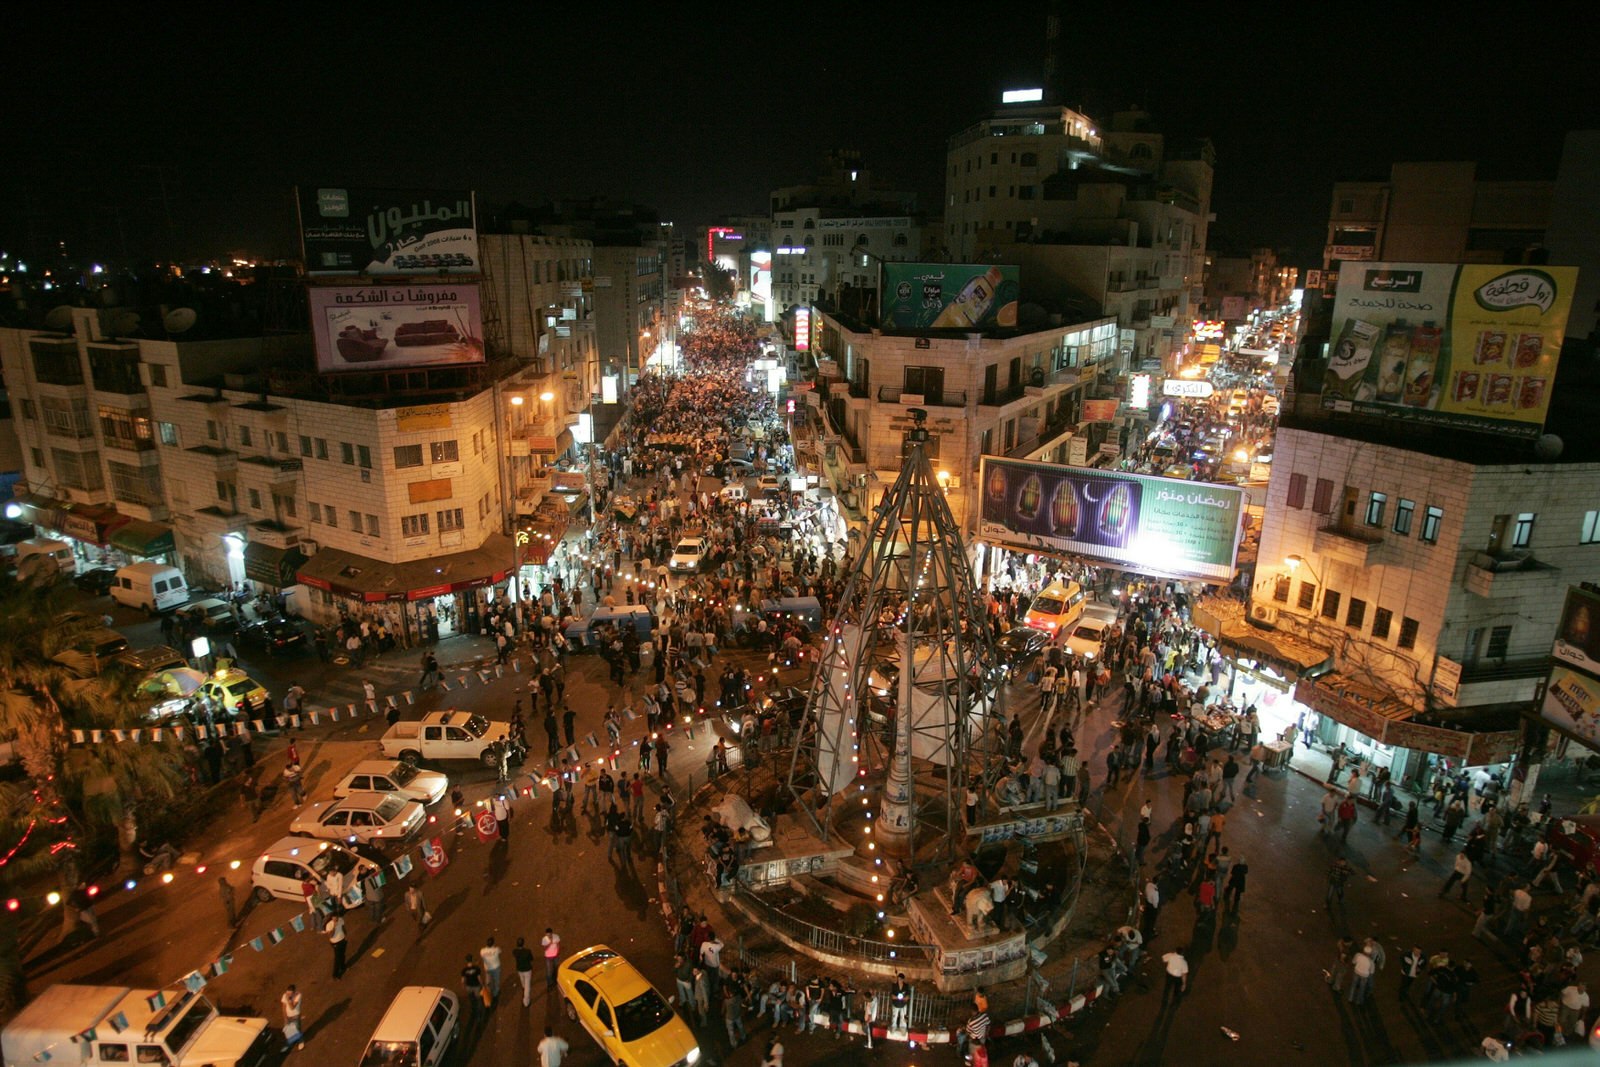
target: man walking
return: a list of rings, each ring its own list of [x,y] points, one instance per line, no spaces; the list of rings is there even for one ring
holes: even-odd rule
[[[295,984],[290,984],[280,998],[284,1016],[283,1032],[285,1043],[282,1051],[287,1052],[293,1048],[300,1047],[304,1039],[304,1033],[302,1025],[302,997]]]
[[[1460,898],[1463,902],[1468,900],[1468,884],[1473,872],[1472,862],[1464,850],[1455,857],[1453,869],[1438,894],[1439,899],[1445,898],[1451,887],[1460,882]]]
[[[891,994],[891,1030],[905,1031],[909,1030],[908,1021],[909,1001],[911,988],[903,973],[898,973]]]
[[[1409,953],[1402,957],[1400,963],[1400,977],[1399,998],[1401,1002],[1409,1004],[1409,990],[1416,979],[1420,977],[1426,965],[1426,957],[1419,946],[1413,946]]]
[[[561,938],[552,929],[547,927],[541,941],[545,964],[547,988],[556,988],[556,974],[560,952]]]
[[[333,978],[337,980],[342,978],[346,968],[347,936],[342,913],[335,912],[328,920],[323,929],[328,938],[333,950]]]
[[[561,1067],[569,1048],[568,1043],[563,1039],[554,1035],[552,1027],[546,1026],[544,1032],[545,1036],[539,1043],[536,1050],[539,1056],[540,1067]]]
[[[503,792],[497,791],[494,795],[491,802],[491,811],[496,822],[500,841],[508,844],[511,831],[511,817],[512,811],[510,802]]]
[[[419,940],[431,917],[427,910],[425,900],[420,886],[414,884],[408,887],[405,896],[405,905],[416,923],[417,929],[416,938]]]
[[[526,946],[525,938],[518,936],[513,953],[514,964],[523,992],[523,1004],[525,1008],[530,1006],[534,960],[534,953]]]
[[[1175,1008],[1181,996],[1186,992],[1189,972],[1189,965],[1185,955],[1187,946],[1180,946],[1171,952],[1165,954],[1162,958],[1165,970],[1166,980],[1161,1006],[1164,1010],[1170,1002]]]
[[[1362,949],[1356,952],[1352,960],[1353,979],[1347,998],[1350,1003],[1356,1005],[1363,1004],[1370,990],[1375,969],[1375,961],[1364,946]]]
[[[497,1002],[501,986],[502,960],[502,950],[496,945],[494,936],[489,936],[484,947],[479,950],[487,976],[490,998],[491,1002]]]
[[[465,957],[465,965],[460,972],[464,993],[463,1000],[465,1011],[464,1027],[469,1033],[474,1030],[481,1019],[486,1006],[483,995],[484,990],[482,969],[478,957],[469,953]]]
[[[1345,889],[1350,877],[1354,872],[1352,867],[1344,858],[1339,857],[1330,868],[1327,877],[1328,888],[1325,897],[1325,903],[1330,911],[1336,898],[1342,904],[1344,899]]]
[[[1250,869],[1244,855],[1239,855],[1229,869],[1227,886],[1224,896],[1225,905],[1237,912],[1242,896],[1246,889],[1246,879]]]

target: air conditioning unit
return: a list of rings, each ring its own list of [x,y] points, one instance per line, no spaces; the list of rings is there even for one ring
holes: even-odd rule
[[[1265,604],[1252,604],[1250,610],[1250,620],[1253,624],[1266,628],[1274,628],[1278,619],[1279,611],[1276,607]]]

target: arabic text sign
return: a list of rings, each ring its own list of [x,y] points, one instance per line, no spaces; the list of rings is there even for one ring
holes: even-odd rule
[[[308,274],[352,274],[379,275],[476,273],[481,267],[476,237],[473,194],[466,191],[434,190],[389,190],[352,187],[309,187],[298,190],[304,260]]]
[[[1568,591],[1553,651],[1553,658],[1600,677],[1600,594],[1572,586]]]
[[[1332,346],[1322,394],[1324,408],[1531,437],[1540,433],[1548,408],[1577,273],[1576,267],[1375,263],[1346,264],[1340,271],[1332,327]]]
[[[1600,679],[1594,678],[1561,664],[1555,664],[1552,669],[1541,709],[1541,717],[1550,724],[1576,737],[1591,748],[1600,749]]]
[[[410,285],[320,286],[309,289],[312,328],[319,372],[390,370],[405,367],[477,363],[484,361],[478,287],[474,284],[414,284]]]
[[[983,500],[979,536],[986,541],[1037,551],[1069,553],[1116,563],[1148,573],[1223,582],[1233,579],[1244,493],[1236,487],[1110,472],[1087,468],[985,457],[980,472]]]

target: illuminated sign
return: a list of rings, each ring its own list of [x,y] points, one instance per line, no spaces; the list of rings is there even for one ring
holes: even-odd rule
[[[1235,487],[985,456],[981,460],[982,511],[979,538],[1025,551],[1071,554],[1133,568],[1142,572],[1225,583],[1232,581],[1245,493]]]
[[[1148,408],[1150,397],[1150,382],[1151,376],[1147,374],[1137,374],[1130,377],[1130,406],[1139,409]]]
[[[794,332],[795,345],[796,351],[808,351],[810,346],[810,310],[806,307],[796,308]]]
[[[1029,102],[1039,102],[1043,100],[1043,88],[1029,88],[1027,89],[1007,90],[1002,92],[1002,103],[1007,104]]]
[[[308,274],[402,275],[477,272],[479,265],[473,193],[463,190],[397,190],[354,187],[307,187],[298,190],[302,250]]]
[[[398,368],[484,362],[478,285],[453,282],[432,284],[349,286],[313,286],[309,291],[310,314],[318,371],[325,372],[394,370]]]
[[[1016,326],[1020,287],[1017,267],[980,264],[889,262],[883,264],[881,325],[899,329],[1003,327]]]
[[[714,262],[714,242],[719,236],[725,239],[743,239],[738,237],[735,229],[728,227],[709,227],[707,233],[706,257],[707,262]],[[735,235],[730,237],[727,235]]]
[[[1163,382],[1163,395],[1170,397],[1197,398],[1207,398],[1213,395],[1214,387],[1210,381],[1197,381],[1169,378]]]
[[[808,250],[802,246],[781,246],[776,249],[776,254],[781,255],[804,255]]]

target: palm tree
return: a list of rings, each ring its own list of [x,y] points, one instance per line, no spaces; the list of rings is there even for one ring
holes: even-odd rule
[[[141,804],[158,804],[173,797],[181,778],[182,759],[174,742],[71,745],[71,730],[139,729],[143,713],[125,683],[101,675],[95,658],[83,650],[85,632],[99,625],[99,619],[65,610],[65,583],[0,577],[0,739],[10,739],[23,778],[0,784],[0,884],[35,883],[43,875],[53,876],[64,900],[77,883],[81,856],[105,853],[114,841],[125,867],[136,861],[137,811]],[[4,999],[11,963],[5,942],[0,944],[0,999]],[[63,906],[63,937],[77,926],[77,910]]]

